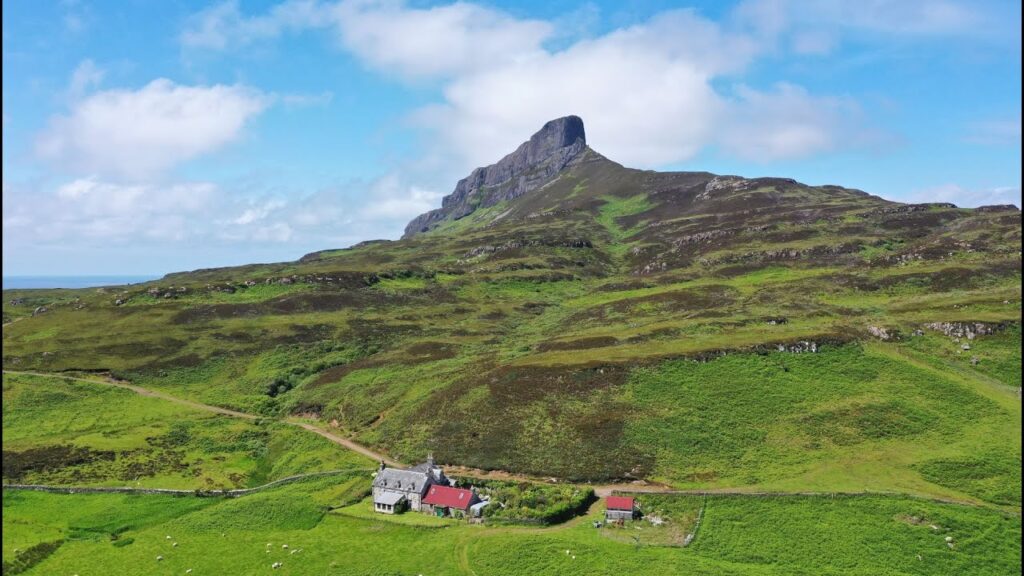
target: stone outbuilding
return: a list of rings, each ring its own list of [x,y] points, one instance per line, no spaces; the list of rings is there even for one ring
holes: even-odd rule
[[[635,518],[637,513],[637,507],[634,497],[614,496],[610,496],[606,498],[606,521],[631,520]]]
[[[433,513],[438,516],[455,516],[459,515],[468,516],[471,507],[480,502],[480,498],[473,490],[463,489],[440,485],[432,485],[422,501],[421,509],[425,512]]]

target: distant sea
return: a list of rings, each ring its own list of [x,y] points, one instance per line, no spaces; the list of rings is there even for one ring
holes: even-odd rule
[[[94,276],[2,276],[2,289],[62,288],[83,288],[140,283],[160,278],[160,276],[148,275],[98,275]]]

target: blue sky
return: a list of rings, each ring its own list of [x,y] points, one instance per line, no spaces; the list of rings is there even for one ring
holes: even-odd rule
[[[949,201],[965,206],[1021,202],[1021,10],[1019,2],[948,0],[673,2],[436,2],[352,0],[230,1],[226,2],[65,0],[3,3],[3,275],[154,274],[205,267],[288,260],[314,250],[345,246],[370,238],[397,238],[408,219],[436,205],[472,167],[494,162],[551,118],[571,113],[583,116],[592,148],[625,165],[645,168],[791,177],[813,184],[837,183],[901,201]]]

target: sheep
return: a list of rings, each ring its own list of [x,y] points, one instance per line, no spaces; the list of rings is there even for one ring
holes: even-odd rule
[[[172,545],[172,547],[177,547],[178,545],[178,543],[177,542],[173,542]]]
[[[161,561],[163,560],[163,556],[162,555],[158,555],[156,558],[157,561]]]
[[[185,573],[188,574],[190,574],[192,572],[192,568],[188,568],[190,569],[186,569]]]
[[[289,547],[289,545],[287,544],[283,544],[282,547],[282,549],[288,549]]]

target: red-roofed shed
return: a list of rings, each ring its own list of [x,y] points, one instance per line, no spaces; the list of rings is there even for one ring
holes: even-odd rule
[[[630,520],[635,517],[636,509],[636,503],[634,497],[614,496],[610,496],[606,498],[606,520],[610,521],[617,520]]]
[[[434,485],[429,488],[427,495],[423,499],[423,504],[430,506],[430,511],[447,510],[454,509],[459,510],[465,513],[470,506],[480,501],[478,496],[470,490],[437,485]]]

